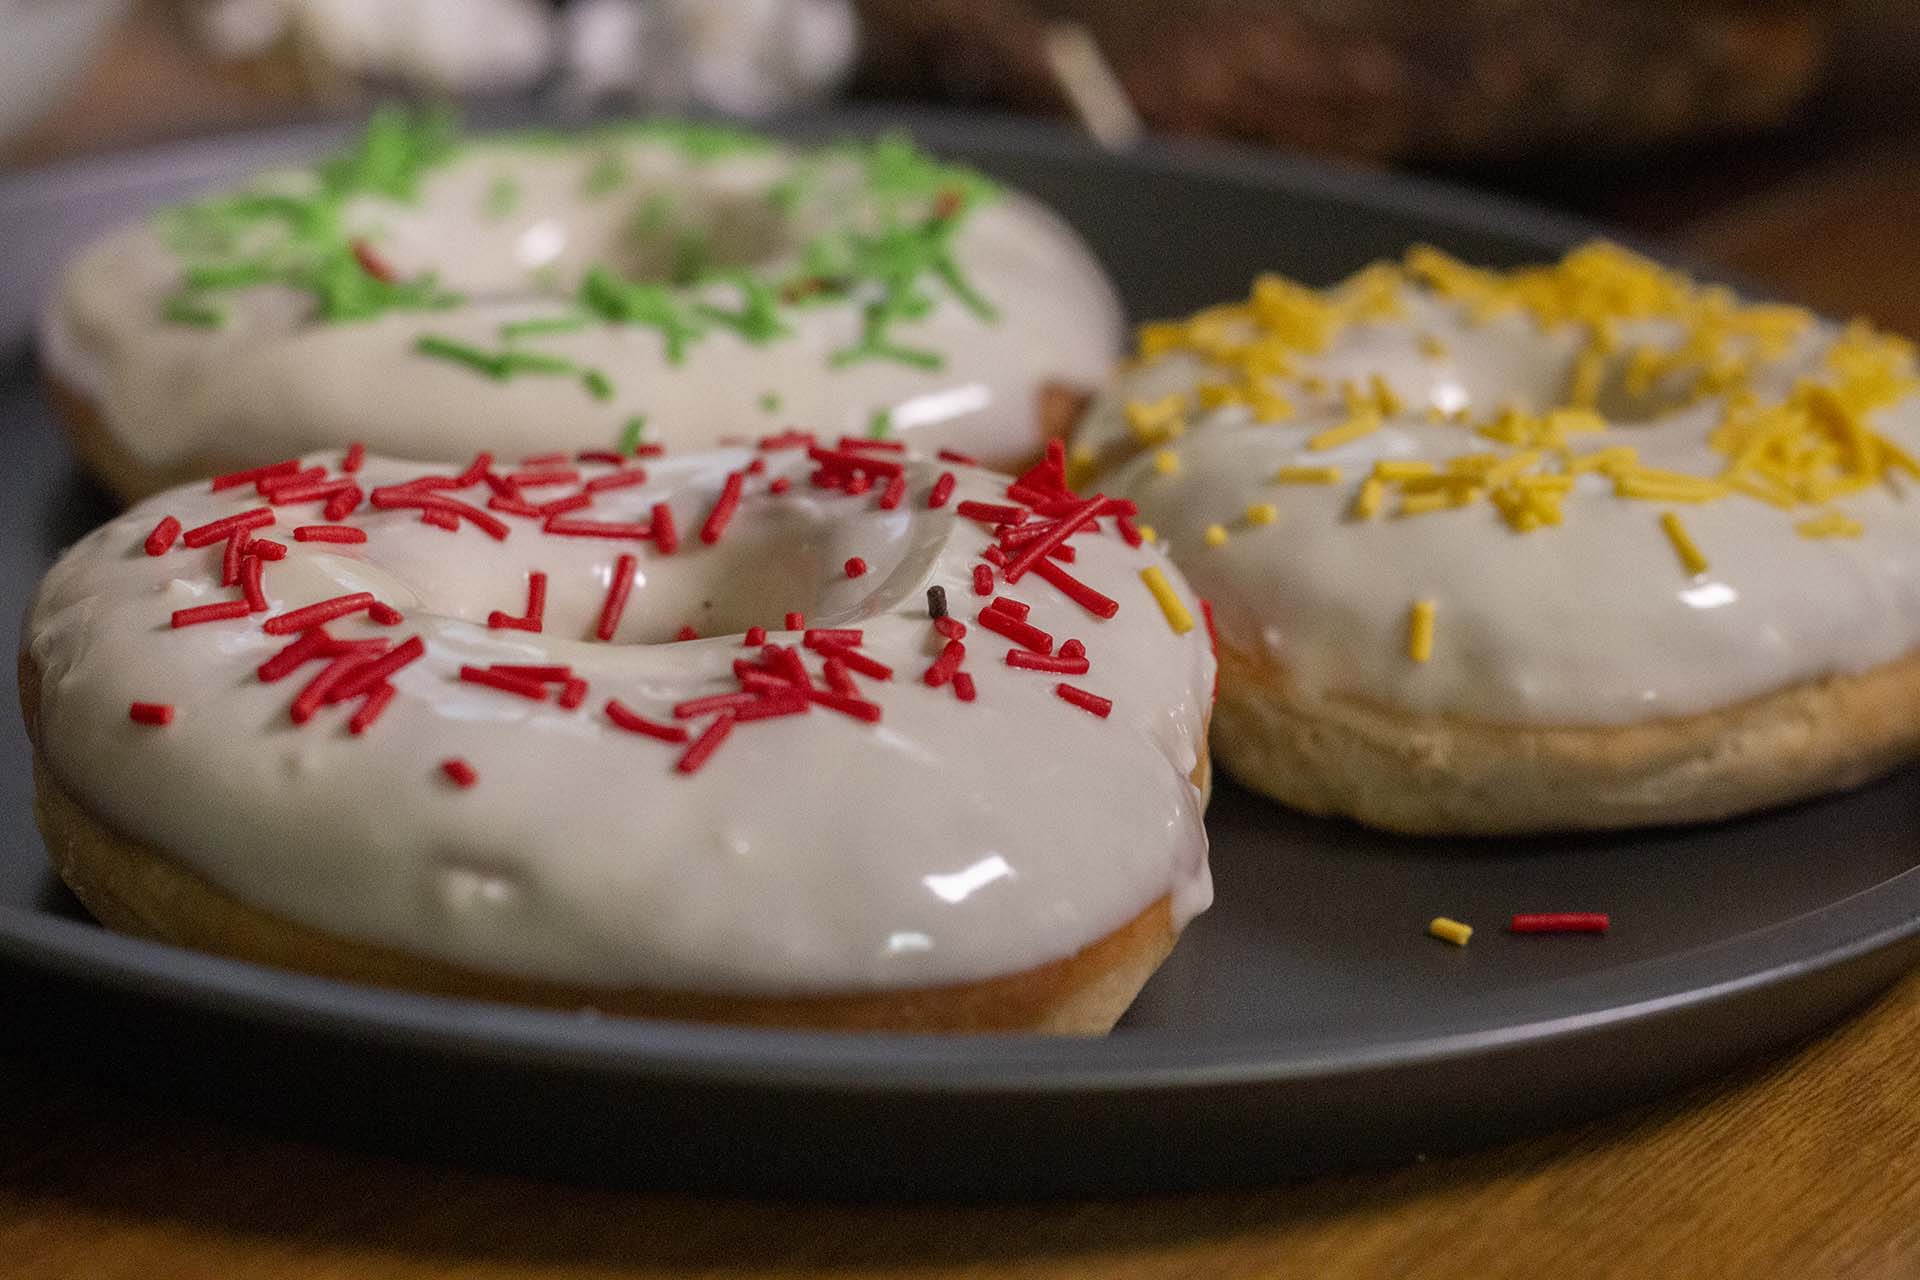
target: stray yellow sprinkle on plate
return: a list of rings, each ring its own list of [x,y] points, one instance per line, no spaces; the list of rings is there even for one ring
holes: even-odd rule
[[[1443,916],[1434,918],[1427,927],[1427,934],[1458,947],[1465,947],[1473,934],[1473,928],[1466,924]]]
[[[1332,485],[1340,482],[1342,473],[1340,468],[1332,466],[1311,466],[1294,465],[1281,467],[1273,477],[1277,483]]]
[[[1208,526],[1203,534],[1206,545],[1216,548],[1224,545],[1228,539],[1227,531],[1223,525],[1215,523]]]
[[[1245,518],[1250,525],[1259,526],[1273,523],[1277,518],[1278,514],[1277,507],[1270,503],[1255,503],[1248,506],[1245,513]]]
[[[1181,469],[1180,457],[1172,449],[1161,449],[1155,454],[1154,463],[1156,471],[1163,475],[1177,475]]]
[[[1415,601],[1410,610],[1408,626],[1408,655],[1414,662],[1423,663],[1429,661],[1432,652],[1435,611],[1435,604],[1430,598]]]

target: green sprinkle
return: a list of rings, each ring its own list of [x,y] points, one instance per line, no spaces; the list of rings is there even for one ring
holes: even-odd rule
[[[588,368],[582,374],[582,382],[588,392],[595,398],[602,401],[610,400],[616,392],[613,384],[604,372],[595,368]]]
[[[777,413],[780,409],[782,401],[779,393],[768,391],[761,394],[758,402],[761,409],[768,413]]]
[[[762,345],[776,338],[787,336],[791,331],[778,319],[778,295],[770,284],[744,271],[728,275],[726,279],[740,290],[741,304],[737,311],[730,311],[706,302],[696,304],[695,310],[702,317],[732,330],[750,343]]]
[[[225,308],[184,296],[168,298],[163,307],[163,317],[171,323],[206,328],[224,328],[229,318]]]
[[[415,350],[419,354],[460,364],[491,378],[503,381],[508,375],[498,356],[477,347],[438,335],[425,334],[416,341]]]
[[[582,180],[582,194],[590,198],[608,195],[628,182],[631,172],[629,162],[621,152],[614,150],[607,150],[598,155]]]
[[[505,374],[525,373],[569,376],[580,372],[580,367],[574,362],[561,357],[524,351],[510,350],[501,353],[497,358]]]
[[[487,217],[496,221],[509,217],[517,207],[521,192],[519,183],[512,175],[502,174],[494,177],[490,183],[486,193],[484,210]]]
[[[622,454],[636,454],[640,448],[647,420],[644,415],[636,415],[627,419],[618,441],[617,451]]]
[[[664,285],[624,283],[603,267],[594,267],[588,273],[581,288],[580,303],[590,311],[609,322],[654,327],[662,333],[668,362],[677,365],[683,362],[687,343],[702,335],[703,329],[686,311],[679,300]]]
[[[868,437],[875,440],[887,440],[892,434],[892,421],[890,409],[883,407],[874,410],[870,418],[867,433]]]
[[[502,337],[508,340],[524,337],[533,337],[572,333],[588,327],[592,322],[590,318],[583,315],[573,314],[560,316],[531,318],[503,323],[499,330]]]
[[[318,174],[327,193],[338,198],[367,193],[384,195],[395,200],[412,201],[417,195],[419,183],[424,174],[448,160],[457,148],[457,123],[450,110],[440,109],[417,114],[401,107],[389,106],[374,112],[361,138],[319,166]]]

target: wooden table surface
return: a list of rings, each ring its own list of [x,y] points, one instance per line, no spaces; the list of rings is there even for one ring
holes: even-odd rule
[[[1920,1277],[1920,974],[1852,1021],[1785,1059],[1625,1115],[1472,1156],[1436,1160],[1385,1174],[1328,1178],[1265,1192],[1016,1208],[919,1209],[790,1207],[630,1194],[469,1173],[298,1143],[0,1058],[0,1277],[156,1277],[699,1277],[1173,1277],[1458,1278],[1762,1276],[1896,1278]],[[1920,334],[1920,145],[1843,157],[1715,214],[1680,237],[1690,247],[1821,307]],[[287,109],[285,92],[213,92],[194,99],[190,118],[167,121],[144,109],[171,73],[144,44],[121,42],[82,95],[15,154],[39,157],[188,126],[236,122]]]

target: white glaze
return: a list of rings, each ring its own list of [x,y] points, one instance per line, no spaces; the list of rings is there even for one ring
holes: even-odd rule
[[[650,198],[671,197],[681,221],[708,230],[729,260],[765,274],[797,270],[803,241],[834,224],[868,217],[851,163],[826,162],[812,194],[784,224],[765,198],[768,188],[809,161],[807,153],[772,148],[697,160],[670,142],[636,138],[574,147],[477,141],[424,177],[417,205],[360,196],[346,216],[403,279],[431,270],[469,303],[448,312],[392,312],[364,322],[314,323],[307,296],[273,285],[225,294],[230,320],[217,332],[161,322],[162,305],[181,283],[181,260],[145,222],[101,239],[71,264],[42,324],[42,358],[101,407],[113,438],[146,467],[166,472],[248,465],[360,439],[390,455],[454,462],[485,446],[509,455],[614,444],[628,416],[646,415],[650,438],[681,450],[758,436],[794,421],[825,433],[864,432],[877,410],[922,448],[960,447],[992,465],[1024,462],[1040,450],[1035,399],[1050,380],[1092,387],[1105,379],[1120,338],[1120,309],[1103,273],[1069,228],[1036,202],[1005,190],[969,212],[955,242],[955,261],[999,316],[986,322],[936,286],[929,315],[898,326],[899,340],[943,354],[946,367],[932,372],[881,359],[833,370],[828,358],[857,339],[861,308],[846,303],[782,310],[793,335],[758,346],[717,327],[674,365],[654,328],[597,324],[582,332],[521,339],[515,345],[605,370],[617,390],[610,402],[593,398],[575,378],[523,375],[503,383],[413,352],[417,337],[430,332],[499,351],[502,323],[564,312],[581,271],[598,262],[644,279],[669,265],[622,235]],[[590,198],[583,178],[610,148],[625,158],[632,176],[615,192]],[[485,214],[490,186],[503,175],[518,183],[518,205],[504,218]],[[303,188],[305,175],[265,175],[255,186]],[[731,308],[736,289],[718,284],[696,294]]]
[[[883,990],[1001,976],[1076,952],[1170,893],[1181,925],[1211,900],[1196,766],[1213,668],[1203,628],[1176,636],[1138,578],[1160,555],[1108,535],[1078,537],[1074,573],[1122,602],[1118,616],[1102,623],[1032,576],[1002,592],[1030,603],[1035,625],[1086,642],[1093,670],[1072,682],[1115,699],[1104,721],[1053,696],[1054,676],[1005,667],[1006,640],[977,627],[969,575],[987,531],[924,501],[941,464],[911,462],[909,496],[898,510],[808,487],[803,454],[767,455],[795,488],[775,499],[754,479],[731,529],[711,548],[695,536],[725,473],[748,455],[722,452],[649,463],[648,484],[601,494],[591,519],[643,519],[652,502],[672,499],[684,542],[670,558],[643,544],[547,536],[518,518],[507,541],[425,527],[407,510],[356,514],[372,539],[355,547],[290,541],[314,508],[282,508],[272,535],[292,549],[264,578],[274,612],[365,588],[406,613],[399,627],[379,629],[362,616],[329,625],[336,637],[422,635],[428,653],[396,676],[397,698],[362,738],[346,733],[347,706],[293,726],[287,708],[314,665],[279,683],[260,684],[253,668],[284,645],[253,618],[168,629],[171,610],[236,594],[217,586],[219,547],[148,557],[141,543],[164,512],[192,525],[259,504],[249,489],[214,495],[203,484],[158,495],[80,541],[49,573],[31,609],[25,638],[42,673],[41,737],[52,772],[105,825],[158,846],[245,902],[317,928],[486,970],[599,985],[765,993]],[[778,624],[794,608],[812,625],[863,627],[865,652],[896,668],[892,682],[857,679],[884,717],[871,725],[827,711],[741,724],[698,774],[673,771],[682,748],[614,729],[601,711],[610,696],[657,720],[685,698],[733,690],[740,635],[662,644],[682,625]],[[571,712],[456,680],[466,662],[568,663],[592,684],[584,705]],[[919,681],[936,649],[924,593],[938,583],[964,622],[977,702]],[[613,645],[590,640],[615,557],[636,553],[641,574]],[[533,568],[551,575],[544,633],[486,629],[488,611],[521,612]],[[964,467],[956,499],[1000,500],[1005,480]],[[176,719],[163,729],[128,722],[130,700],[171,702]],[[424,468],[369,458],[362,482],[397,483]],[[460,791],[436,770],[448,756],[472,762],[480,781]],[[871,570],[850,580],[841,566],[856,554]]]
[[[1278,384],[1300,412],[1292,420],[1261,426],[1237,406],[1202,415],[1169,447],[1180,459],[1177,475],[1158,473],[1150,450],[1101,485],[1133,498],[1199,593],[1213,600],[1224,644],[1281,659],[1304,696],[1338,692],[1409,710],[1540,725],[1613,725],[1700,712],[1836,673],[1859,673],[1920,648],[1920,502],[1904,477],[1827,505],[1864,523],[1862,538],[1809,540],[1794,529],[1818,510],[1783,511],[1740,495],[1700,506],[1619,499],[1603,476],[1585,475],[1565,501],[1563,526],[1518,534],[1485,503],[1433,514],[1362,521],[1348,517],[1358,485],[1378,458],[1443,460],[1462,453],[1506,450],[1457,425],[1429,422],[1427,408],[1466,409],[1478,424],[1509,400],[1539,412],[1562,401],[1582,332],[1574,327],[1543,330],[1519,311],[1477,322],[1453,301],[1408,286],[1404,318],[1351,325],[1320,355],[1299,357],[1296,373],[1325,377],[1330,389],[1316,397],[1290,378]],[[1717,396],[1686,407],[1668,386],[1639,406],[1611,404],[1612,431],[1574,439],[1579,451],[1628,443],[1648,465],[1714,477],[1727,462],[1705,439],[1724,408]],[[1191,388],[1206,372],[1196,358],[1178,353],[1127,372],[1090,412],[1077,443],[1102,452],[1134,450],[1122,406]],[[1409,408],[1374,434],[1328,451],[1308,450],[1306,440],[1348,417],[1333,387],[1379,372]],[[1819,376],[1834,327],[1819,323],[1752,380],[1763,399],[1779,399],[1799,376]],[[1920,449],[1920,401],[1910,398],[1872,416],[1873,426],[1908,450]],[[1665,510],[1677,511],[1710,564],[1698,579],[1683,570],[1658,521]],[[1408,658],[1408,608],[1422,597],[1437,602],[1433,658],[1423,665]],[[1343,482],[1329,486],[1273,483],[1282,465],[1340,466]],[[1672,346],[1677,334],[1668,321],[1624,324],[1620,345]],[[1278,519],[1249,527],[1242,515],[1252,503],[1274,503]],[[1231,531],[1225,546],[1207,547],[1203,533],[1216,522]],[[1420,334],[1439,337],[1444,354],[1424,354]]]

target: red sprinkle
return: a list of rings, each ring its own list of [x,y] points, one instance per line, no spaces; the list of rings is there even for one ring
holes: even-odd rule
[[[804,614],[799,612],[788,612],[785,616],[785,631],[800,631],[804,629]]]
[[[249,555],[244,558],[241,576],[241,586],[250,612],[264,612],[270,607],[263,588],[264,561],[258,556]]]
[[[146,539],[144,546],[148,556],[160,556],[170,549],[180,534],[182,526],[179,520],[169,514],[161,519]]]
[[[487,668],[464,665],[459,670],[459,679],[464,682],[478,684],[521,696],[534,701],[545,701],[547,694],[545,683],[536,679]]]
[[[1032,566],[1034,573],[1058,589],[1069,598],[1095,616],[1104,619],[1111,619],[1119,610],[1118,602],[1073,576],[1051,559],[1042,559]]]
[[[976,618],[980,626],[1004,636],[1023,646],[1041,653],[1052,653],[1053,639],[1049,634],[1001,609],[987,608],[980,611]]]
[[[975,500],[964,500],[956,505],[955,510],[957,515],[990,524],[998,525],[1002,524],[1017,525],[1025,521],[1028,514],[1024,508],[1010,505],[988,503]]]
[[[1090,669],[1089,661],[1084,655],[1068,656],[1063,654],[1047,655],[1020,649],[1012,649],[1007,652],[1005,660],[1008,667],[1062,674],[1085,675]]]
[[[344,700],[337,689],[368,661],[365,651],[355,648],[332,658],[327,667],[304,686],[289,709],[290,719],[296,724],[304,724],[326,703]]]
[[[988,565],[975,565],[973,572],[973,588],[976,595],[985,596],[992,595],[994,590],[994,579],[992,570]]]
[[[392,626],[404,621],[404,615],[394,607],[383,602],[376,601],[369,609],[369,615],[372,621],[379,625],[386,626]]]
[[[129,705],[129,719],[136,723],[153,726],[164,726],[171,723],[175,711],[171,704],[135,701]]]
[[[398,278],[392,267],[363,239],[355,239],[352,243],[352,252],[355,258],[366,274],[383,283],[394,283]]]
[[[428,521],[445,526],[448,518],[453,518],[457,528],[457,518],[466,518],[496,540],[504,540],[509,534],[509,527],[492,515],[470,504],[432,492],[399,486],[388,486],[373,490],[370,500],[375,509],[418,508],[423,510],[423,519],[437,514],[442,518]]]
[[[441,762],[440,769],[454,784],[463,789],[472,787],[478,779],[477,771],[465,760],[458,758],[448,758]]]
[[[274,562],[284,559],[287,554],[287,548],[284,544],[268,539],[253,539],[244,547],[243,554]]]
[[[1604,913],[1561,912],[1514,914],[1509,925],[1510,932],[1521,934],[1544,934],[1565,933],[1598,934],[1607,932],[1610,926],[1610,917]]]
[[[825,645],[846,646],[860,646],[864,639],[864,633],[861,629],[847,628],[816,628],[806,630],[803,635],[803,646],[810,648],[817,648]]]
[[[990,601],[987,607],[1006,614],[1017,620],[1025,621],[1030,613],[1030,605],[1012,598],[1001,596]]]
[[[1109,715],[1113,705],[1111,700],[1065,683],[1055,685],[1055,693],[1062,699],[1092,713],[1098,717],[1105,718]]]
[[[935,631],[944,638],[957,640],[965,637],[967,630],[965,624],[950,616],[943,616],[932,621]]]
[[[868,566],[864,559],[859,557],[852,557],[845,562],[844,569],[847,577],[856,578],[864,575],[868,570]]]
[[[248,602],[243,599],[218,602],[177,610],[171,615],[171,625],[174,629],[206,622],[244,617],[251,611]]]
[[[559,706],[565,709],[572,710],[581,705],[588,692],[588,682],[581,678],[570,677],[564,683],[562,692],[557,700]]]
[[[592,504],[593,498],[590,493],[580,492],[549,501],[533,508],[537,515],[548,517],[565,514],[586,508]],[[490,500],[490,505],[499,499]]]
[[[516,617],[497,610],[490,612],[487,622],[490,629],[515,629],[537,632],[542,631],[547,585],[547,574],[541,571],[533,571],[529,573],[528,588],[528,604],[523,615]]]
[[[894,673],[892,668],[863,653],[833,643],[822,643],[811,646],[824,657],[837,659],[846,667],[875,679],[891,680]]]
[[[271,503],[281,503],[307,501],[352,482],[345,479],[329,482],[325,468],[320,465],[289,474],[263,479],[256,483],[256,490]]]
[[[293,539],[300,542],[353,543],[363,543],[367,541],[367,535],[364,529],[351,526],[329,524],[298,526],[293,530]]]
[[[684,774],[691,774],[700,769],[724,741],[733,726],[734,716],[722,711],[692,743],[676,763],[676,770]]]
[[[662,500],[651,507],[651,530],[658,554],[671,556],[678,548],[678,538],[675,520],[670,504]]]
[[[357,441],[350,444],[345,452],[341,465],[342,471],[349,474],[358,473],[363,463],[365,455],[365,448],[363,443]]]
[[[769,493],[777,496],[787,493],[791,487],[791,478],[783,475],[775,478],[768,486]]]
[[[360,706],[349,720],[349,732],[355,735],[363,734],[380,716],[394,697],[396,691],[391,684],[382,683],[371,689]]]
[[[722,490],[700,532],[700,538],[703,543],[714,544],[719,540],[733,516],[738,506],[744,481],[744,473],[736,471],[728,475]]]
[[[894,453],[905,452],[905,442],[873,439],[874,438],[842,435],[838,442],[838,447],[843,450],[876,450]]]
[[[1121,536],[1129,547],[1139,547],[1143,541],[1143,536],[1133,521],[1131,515],[1123,513],[1116,517],[1116,526]]]
[[[929,494],[927,505],[929,509],[938,509],[944,507],[954,491],[957,481],[953,472],[944,472],[938,477]]]
[[[370,607],[376,602],[374,596],[366,591],[340,596],[269,618],[261,626],[267,634],[289,634],[305,630]]]
[[[525,468],[546,468],[564,466],[568,460],[568,455],[563,452],[550,452],[541,454],[525,456],[520,459],[518,465]]]
[[[963,702],[973,702],[977,694],[972,674],[962,671],[955,673],[953,680],[953,686],[956,697]]]
[[[1070,638],[1059,646],[1058,652],[1060,657],[1076,658],[1085,656],[1086,650],[1083,642],[1076,638]]]
[[[298,472],[300,468],[299,459],[288,459],[276,463],[216,476],[211,480],[211,492],[217,492]]]
[[[744,637],[744,645],[751,647],[756,647],[766,643],[768,633],[765,628],[757,625],[748,627]]]
[[[329,521],[339,521],[344,519],[359,507],[366,497],[359,485],[352,485],[335,493],[325,504],[322,514]]]
[[[923,675],[923,682],[930,687],[939,687],[953,678],[966,654],[966,649],[963,643],[957,640],[949,640],[934,662]]]
[[[228,537],[223,548],[221,577],[220,581],[222,586],[232,586],[240,583],[241,571],[242,547],[248,540],[244,531],[236,531]]]
[[[583,449],[574,454],[574,461],[581,463],[598,463],[619,467],[624,466],[628,460],[627,456],[612,450]]]
[[[879,705],[859,698],[850,692],[838,690],[823,690],[814,688],[805,695],[813,702],[869,723],[878,722],[882,716]]]
[[[1006,566],[1003,575],[1009,583],[1017,581],[1026,571],[1044,559],[1052,549],[1093,521],[1107,508],[1108,500],[1102,495],[1096,494],[1062,517],[1057,528],[1040,538],[1033,541]]]
[[[576,468],[562,467],[557,469],[535,469],[515,472],[501,478],[509,485],[528,488],[579,482],[581,476]],[[564,455],[556,455],[556,461],[565,462]]]
[[[274,682],[287,676],[310,659],[325,655],[330,651],[333,642],[323,628],[316,628],[303,634],[256,668],[259,680],[264,683]]]
[[[585,488],[590,492],[600,492],[644,484],[647,478],[647,472],[643,469],[621,470],[586,481]]]
[[[877,504],[880,510],[895,510],[904,498],[907,486],[905,474],[897,474],[889,479]]]
[[[261,507],[218,519],[185,532],[182,539],[188,548],[202,548],[227,537],[232,533],[271,525],[275,523],[275,513],[268,507]]]
[[[627,540],[647,540],[654,535],[647,523],[620,523],[573,519],[562,516],[551,516],[542,525],[544,533],[562,536],[597,537]]]
[[[975,466],[979,465],[975,457],[947,448],[941,448],[935,453],[938,459],[963,465]]]
[[[604,709],[609,720],[621,729],[673,743],[686,742],[688,735],[686,729],[682,726],[651,721],[630,710],[616,699],[609,699]]]
[[[382,685],[396,672],[424,655],[425,645],[419,636],[413,636],[358,668],[335,692],[341,700],[354,697]],[[298,647],[297,643],[269,662],[276,661]],[[303,641],[309,636],[322,636],[324,642],[324,633],[315,630],[302,636]],[[261,667],[262,679],[266,679],[266,666]]]
[[[608,642],[612,640],[632,589],[634,575],[637,568],[637,559],[629,554],[622,554],[616,561],[609,584],[607,595],[598,619],[595,634],[599,640]]]

